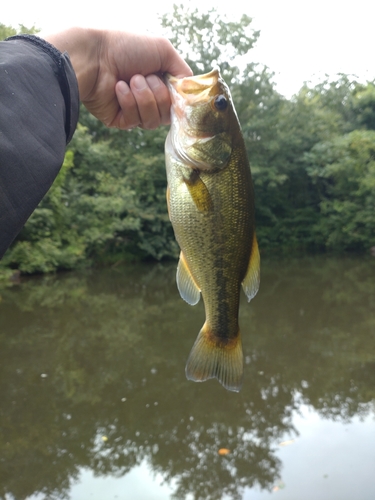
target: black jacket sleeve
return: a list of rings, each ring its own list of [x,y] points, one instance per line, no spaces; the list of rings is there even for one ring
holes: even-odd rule
[[[0,259],[48,190],[58,173],[63,162],[66,145],[71,139],[77,124],[79,109],[79,95],[76,77],[67,54],[62,54],[54,47],[38,37],[27,35],[20,35],[0,42]]]

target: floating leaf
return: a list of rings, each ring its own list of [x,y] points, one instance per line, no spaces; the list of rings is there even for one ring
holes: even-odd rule
[[[226,448],[222,448],[218,450],[218,454],[222,456],[226,455],[230,453],[230,450]]]

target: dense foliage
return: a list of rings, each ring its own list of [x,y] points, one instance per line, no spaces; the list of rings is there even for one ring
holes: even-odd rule
[[[314,87],[306,84],[290,101],[276,91],[272,72],[265,67],[251,62],[251,50],[260,34],[251,28],[251,18],[244,15],[238,22],[224,23],[215,10],[206,13],[175,6],[173,12],[162,17],[161,23],[170,39],[180,50],[195,72],[206,72],[217,64],[230,85],[248,149],[256,192],[257,234],[262,252],[319,251],[327,250],[364,252],[375,245],[375,83],[359,84],[354,77],[339,75],[335,80],[329,79]],[[56,181],[4,258],[3,265],[29,273],[67,269],[95,263],[151,258],[159,260],[176,256],[178,250],[168,218],[165,200],[166,183],[163,148],[167,130],[146,131],[137,129],[129,132],[107,129],[82,108],[79,127],[68,149],[63,167]],[[0,35],[4,37],[13,33],[12,29],[0,24]]]

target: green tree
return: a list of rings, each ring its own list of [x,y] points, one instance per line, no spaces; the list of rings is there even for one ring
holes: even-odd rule
[[[273,72],[264,66],[249,62],[249,52],[258,40],[259,32],[253,29],[251,17],[244,15],[237,21],[225,22],[217,10],[201,11],[180,5],[161,17],[161,23],[166,33],[196,73],[206,72],[218,65],[231,89],[235,106],[240,120],[250,160],[255,188],[257,229],[260,246],[263,251],[323,250],[327,249],[363,251],[371,242],[373,214],[371,197],[372,175],[372,134],[365,134],[375,129],[375,89],[373,81],[364,86],[348,75],[327,78],[316,86],[305,84],[296,96],[288,101],[276,91]],[[127,132],[107,128],[82,108],[80,116],[80,126],[67,152],[65,163],[57,180],[5,257],[3,264],[28,272],[45,272],[101,262],[116,262],[129,259],[159,259],[176,257],[178,250],[168,218],[165,198],[166,180],[164,161],[164,144],[167,132],[165,127],[152,132],[139,129]],[[0,36],[5,37],[17,32],[14,28],[0,25]],[[37,29],[20,26],[20,32],[31,32]],[[340,176],[345,176],[347,182],[340,181]],[[359,222],[359,212],[365,222]],[[342,241],[347,232],[351,236]]]
[[[266,101],[261,103],[261,113],[254,105],[256,99],[249,99],[248,119],[243,120],[243,127],[248,146],[249,156],[251,161],[256,191],[257,221],[260,247],[288,251],[295,249],[300,250],[326,249],[324,239],[316,237],[321,233],[314,233],[312,229],[319,221],[322,216],[320,209],[321,193],[306,169],[305,155],[318,143],[331,140],[356,127],[357,120],[353,104],[353,94],[358,84],[342,74],[338,79],[333,81],[326,80],[313,88],[305,84],[297,95],[290,100],[282,99],[270,86]],[[253,118],[262,115],[263,130]]]
[[[328,141],[316,144],[309,153],[305,154],[308,172],[318,189],[321,197],[319,222],[315,225],[314,230],[328,248],[338,251],[348,250],[365,251],[375,244],[375,131],[356,130],[346,135],[340,136]]]
[[[65,158],[64,164],[52,187],[30,218],[15,242],[4,258],[4,264],[16,267],[25,273],[50,272],[59,269],[70,269],[99,262],[111,263],[123,260],[136,260],[149,258],[158,259],[177,256],[177,247],[168,217],[165,196],[166,181],[164,159],[165,131],[153,132],[135,130],[130,133],[125,132],[109,133],[107,139],[97,140],[96,134],[79,125]]]
[[[25,25],[19,24],[17,29],[11,26],[0,23],[0,41],[17,34],[35,34],[39,32],[41,30],[33,26],[30,28],[23,26]]]
[[[369,130],[375,130],[375,86],[373,82],[369,82],[366,86],[357,86],[354,92],[353,101],[353,109],[360,127],[364,127]]]
[[[192,9],[181,4],[173,6],[173,12],[161,16],[161,23],[166,35],[186,60],[195,74],[210,72],[214,67],[219,66],[222,74],[226,81],[231,84],[238,80],[240,73],[238,66],[239,58],[247,54],[255,44],[261,32],[251,29],[252,19],[246,15],[242,15],[239,21],[227,21],[217,9],[204,10]]]

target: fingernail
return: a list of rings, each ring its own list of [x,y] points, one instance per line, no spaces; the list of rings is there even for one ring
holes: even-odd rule
[[[125,94],[129,93],[130,90],[127,84],[123,81],[119,81],[117,84],[117,91],[122,94],[125,95]]]
[[[155,75],[150,75],[146,77],[146,80],[148,84],[151,89],[155,89],[159,87],[161,84],[161,80]]]
[[[138,90],[143,90],[148,87],[145,79],[143,76],[139,75],[134,75],[131,82],[134,87]]]

